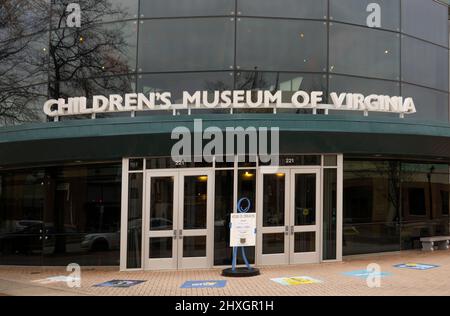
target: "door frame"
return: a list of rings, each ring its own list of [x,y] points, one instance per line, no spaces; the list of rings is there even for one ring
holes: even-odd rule
[[[322,215],[323,211],[322,204],[322,173],[320,167],[315,168],[310,167],[306,168],[295,168],[291,169],[290,175],[289,200],[290,232],[289,263],[292,264],[313,263],[317,263],[321,262],[322,254]],[[316,221],[315,225],[295,225],[295,212],[294,208],[295,204],[295,176],[299,174],[315,174],[316,181],[315,185],[316,189],[316,204]],[[302,232],[315,232],[316,237],[315,240],[315,247],[316,251],[314,252],[294,253],[295,233],[300,233]]]
[[[142,253],[143,257],[143,270],[170,270],[200,268],[211,268],[213,263],[214,221],[214,214],[213,210],[214,200],[214,171],[209,169],[179,169],[147,170],[144,172],[143,221],[143,240],[142,245],[143,249]],[[187,176],[204,176],[208,176],[207,193],[207,228],[200,230],[191,230],[186,231],[182,225],[183,221],[184,178]],[[174,177],[173,216],[173,226],[171,231],[159,232],[152,233],[149,228],[150,222],[150,217],[151,179],[160,177]],[[149,259],[149,238],[153,236],[172,237],[175,242],[172,245],[172,258],[164,259]],[[188,236],[203,236],[206,235],[206,257],[183,258],[183,251],[183,237]]]
[[[257,188],[257,227],[256,264],[260,266],[268,265],[314,263],[318,263],[322,262],[322,214],[323,210],[322,201],[323,191],[322,178],[322,166],[293,166],[274,169],[271,167],[260,167],[258,171]],[[311,225],[316,228],[313,230],[306,228],[309,226],[301,227],[293,225],[293,221],[295,214],[293,210],[295,198],[294,189],[295,174],[316,174],[316,225]],[[269,174],[276,174],[279,173],[285,173],[285,225],[272,228],[268,227],[264,228],[262,225],[263,217],[263,209],[264,175]],[[271,232],[278,233],[284,232],[285,240],[284,253],[267,255],[262,254],[262,234]],[[312,253],[296,254],[293,251],[294,247],[294,233],[304,231],[316,231],[316,251]],[[292,234],[292,227],[295,228]]]

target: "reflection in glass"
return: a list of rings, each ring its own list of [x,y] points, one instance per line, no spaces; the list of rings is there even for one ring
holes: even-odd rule
[[[231,264],[232,249],[229,245],[230,236],[229,234],[230,214],[233,213],[233,201],[234,197],[233,193],[234,175],[234,170],[221,170],[215,172],[215,190],[214,225],[214,265],[226,265]]]
[[[343,93],[360,93],[366,96],[373,94],[379,95],[400,96],[400,83],[395,81],[381,80],[363,78],[339,75],[334,74],[329,76],[330,88],[330,92]],[[397,114],[369,112],[369,117],[398,117]],[[364,114],[360,112],[346,111],[344,115],[361,116]],[[343,114],[339,111],[330,111],[329,114]],[[415,117],[415,114],[410,116]]]
[[[275,1],[269,0],[238,0],[238,10],[242,15],[247,16],[277,17],[294,18],[298,19],[302,18],[317,19],[324,19],[327,15],[327,0],[279,0]]]
[[[152,177],[151,180],[150,207],[150,230],[173,230],[173,222],[174,204],[173,206],[174,198],[174,177]]]
[[[284,245],[285,247],[285,243],[284,239],[285,237],[284,233],[274,233],[272,234],[263,234],[262,249],[262,253],[265,254],[280,254],[285,252]]]
[[[151,259],[155,259],[172,258],[173,254],[172,249],[172,245],[173,241],[172,237],[157,237],[153,238],[150,238],[149,245],[149,258]]]
[[[233,73],[227,72],[202,72],[200,73],[186,73],[164,74],[151,74],[139,75],[138,80],[138,91],[147,94],[151,92],[171,92],[172,100],[173,104],[183,104],[183,93],[184,91],[192,93],[196,91],[216,91],[233,90]],[[201,110],[197,113],[204,113],[209,110]],[[163,113],[171,115],[173,113],[165,111]],[[136,114],[140,115],[145,115],[145,112]],[[150,113],[153,114],[155,110]]]
[[[226,0],[185,0],[181,1],[177,0],[147,0],[141,1],[140,10],[141,18],[158,17],[176,17],[199,16],[214,16],[219,15],[224,16],[234,14],[235,9],[235,5],[234,1]]]
[[[295,225],[316,225],[316,174],[295,174],[295,203],[294,207],[295,217]]]
[[[129,174],[128,203],[127,244],[127,268],[129,269],[141,267],[141,260],[142,256],[141,252],[142,226],[142,221],[143,181],[143,174],[141,173]]]
[[[78,28],[71,28],[57,29],[51,33],[50,51],[54,53],[50,55],[50,78],[52,81],[63,80],[78,80],[96,76],[100,76],[124,74],[134,72],[136,67],[137,25],[131,21],[120,22],[96,25],[80,29]]]
[[[448,10],[447,6],[434,1],[412,0],[402,1],[402,32],[447,47],[448,47]]]
[[[405,120],[422,120],[439,121],[448,122],[449,118],[449,95],[448,93],[408,84],[402,84],[402,93],[404,97],[413,97],[417,111],[415,114],[405,116]]]
[[[183,238],[183,257],[187,258],[198,257],[206,257],[206,243],[207,239],[206,236],[186,236],[184,237]]]
[[[344,225],[343,232],[343,254],[348,255],[376,253],[396,251],[400,251],[400,228],[398,224],[394,223],[374,223],[370,224],[362,224]]]
[[[228,70],[234,63],[234,22],[227,18],[200,18],[198,19],[175,19],[163,20],[159,19],[142,21],[140,25],[139,40],[139,71],[146,72],[156,72],[214,70]]]
[[[336,253],[337,239],[337,169],[323,169],[323,219],[322,229],[323,233],[323,260],[335,260],[337,255]]]
[[[316,233],[314,232],[302,232],[298,233],[294,233],[294,252],[296,253],[311,252],[315,252],[316,250]]]
[[[139,0],[98,0],[94,1],[88,0],[80,0],[75,3],[80,4],[81,16],[81,29],[88,28],[100,23],[120,20],[137,19],[138,3]],[[65,23],[69,20],[68,16],[71,12],[66,10],[68,6],[73,1],[69,0],[52,0],[52,8],[51,12],[52,24],[53,29],[69,28]]]
[[[287,20],[278,20],[247,18],[243,18],[238,22],[237,37],[237,49],[236,64],[243,70],[303,71],[312,71],[321,72],[326,70],[326,25],[322,22],[315,21]]]
[[[279,173],[277,174],[265,174],[263,177],[263,226],[266,227],[285,226],[285,183],[286,175],[283,173]]]
[[[442,71],[442,69],[448,69],[449,59],[449,53],[448,49],[412,38],[408,36],[402,36],[402,72],[403,80],[410,83],[417,84],[445,91],[448,91],[449,85],[448,71]]]
[[[207,194],[208,180],[208,176],[204,175],[198,176],[185,176],[184,179],[184,229],[207,229],[207,202],[208,198]]]
[[[376,29],[372,29],[337,23],[330,24],[330,67],[329,71],[332,73],[347,74],[395,80],[399,80],[399,75],[400,67],[399,63],[400,57],[400,44],[399,35],[394,33]]]

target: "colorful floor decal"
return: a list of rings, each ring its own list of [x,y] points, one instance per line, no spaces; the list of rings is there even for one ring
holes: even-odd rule
[[[294,277],[290,277],[274,278],[270,280],[273,281],[282,285],[287,286],[305,285],[308,284],[315,284],[322,283],[322,281],[306,276],[298,276]]]
[[[111,287],[124,288],[128,288],[142,283],[146,281],[140,280],[112,280],[99,284],[93,286],[96,287]]]
[[[426,270],[433,269],[439,267],[438,265],[425,264],[413,263],[404,263],[406,264],[402,264],[394,265],[394,267],[399,268],[417,270]]]
[[[366,270],[356,270],[352,271],[343,273],[344,275],[352,277],[356,277],[366,279],[370,277],[387,277],[392,275],[391,273],[387,272],[373,272]]]
[[[222,288],[226,286],[227,281],[223,280],[203,280],[199,281],[187,281],[180,287],[184,289],[193,288]]]

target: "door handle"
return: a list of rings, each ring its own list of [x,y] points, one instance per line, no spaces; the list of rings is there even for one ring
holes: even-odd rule
[[[291,235],[294,235],[294,226],[291,226]]]
[[[183,239],[183,231],[181,228],[179,231],[179,239]]]
[[[285,235],[288,236],[289,234],[289,226],[285,226]]]
[[[173,239],[177,239],[177,231],[176,228],[173,232]]]

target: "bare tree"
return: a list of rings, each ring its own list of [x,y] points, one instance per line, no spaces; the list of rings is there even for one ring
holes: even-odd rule
[[[41,58],[46,46],[38,45],[38,39],[48,27],[49,6],[45,0],[1,0],[0,5],[0,125],[8,125],[37,119],[39,115],[34,106],[38,98],[46,95],[45,89],[31,85],[34,79],[41,78],[46,81],[45,58]]]
[[[72,96],[85,96],[89,99],[93,94],[109,92],[120,93],[131,91],[132,87],[129,73],[135,71],[132,61],[136,60],[129,53],[136,40],[128,40],[136,36],[136,30],[129,27],[133,22],[108,23],[113,21],[122,19],[125,15],[121,4],[114,0],[78,0],[81,10],[81,27],[67,27],[66,22],[70,12],[66,12],[67,6],[73,0],[55,0],[50,7],[49,0],[0,0],[0,125],[9,125],[42,119],[42,103],[47,98],[66,98]]]

